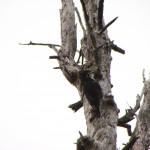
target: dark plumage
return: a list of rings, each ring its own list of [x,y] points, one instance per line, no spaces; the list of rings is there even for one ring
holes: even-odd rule
[[[99,108],[100,104],[100,100],[101,100],[103,96],[101,87],[100,87],[99,83],[90,77],[90,72],[86,70],[87,71],[81,71],[80,74],[81,84],[82,82],[83,93],[86,97],[90,104],[93,109],[94,112],[96,112],[96,115],[99,116],[100,116],[100,112]]]

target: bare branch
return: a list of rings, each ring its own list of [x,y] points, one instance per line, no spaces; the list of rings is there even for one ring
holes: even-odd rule
[[[114,42],[111,42],[110,44],[110,45],[113,50],[118,52],[122,54],[125,54],[125,50],[124,50],[116,45],[112,43]]]
[[[103,11],[104,5],[103,7],[104,1],[105,0],[101,0],[99,1],[98,14],[98,29],[100,30],[103,26]]]
[[[51,44],[47,43],[49,44],[45,43],[34,43],[31,41],[28,43],[24,43],[26,44],[18,43],[21,45],[31,45],[44,46],[48,46],[50,48],[54,49],[56,53],[58,53],[58,49],[57,51],[56,47],[62,47],[60,45],[56,44]]]
[[[68,108],[70,108],[75,112],[77,112],[83,105],[82,101],[81,100],[77,102],[68,106]]]
[[[58,54],[59,51],[55,46],[47,45],[51,48]]]
[[[130,150],[133,146],[135,142],[136,142],[139,137],[131,137],[130,141],[128,142],[122,150]]]
[[[136,104],[134,108],[132,110],[132,108],[128,110],[128,112],[122,117],[118,119],[118,126],[122,126],[122,125],[127,123],[134,119],[135,114],[136,112],[140,107],[140,102],[142,98],[142,96],[138,95],[137,94],[136,100]]]
[[[49,59],[58,59],[59,61],[60,57],[58,56],[49,56]]]
[[[62,69],[59,67],[55,67],[52,69]]]
[[[83,135],[80,130],[79,133],[80,137],[83,137]]]
[[[134,119],[135,114],[140,107],[140,103],[144,94],[144,92],[146,88],[146,83],[144,83],[144,87],[142,89],[141,95],[137,94],[136,99],[136,104],[134,108],[129,107],[131,108],[127,110],[125,115],[122,117],[118,119],[118,126],[124,127],[128,129],[128,135],[129,133],[129,127],[130,129],[129,125],[127,128],[126,124]],[[143,76],[144,80],[145,80],[144,74]]]
[[[86,33],[86,31],[83,24],[81,19],[80,14],[77,7],[75,7],[75,10],[79,20],[79,22],[83,31],[84,36]]]
[[[115,22],[118,17],[116,17],[111,21],[106,25],[106,26],[101,29],[98,33],[101,34],[113,23]]]

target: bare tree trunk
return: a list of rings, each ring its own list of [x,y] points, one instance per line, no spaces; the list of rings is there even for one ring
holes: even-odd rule
[[[61,68],[65,76],[69,81],[71,83],[75,85],[78,90],[81,97],[81,106],[83,102],[83,104],[87,127],[87,136],[82,136],[78,139],[77,146],[77,150],[84,149],[94,150],[103,149],[112,150],[116,150],[116,130],[118,115],[118,111],[112,95],[111,94],[110,68],[111,62],[111,43],[107,35],[103,21],[103,0],[81,0],[82,5],[86,24],[86,31],[81,41],[81,45],[82,57],[86,58],[86,63],[82,65],[79,65],[73,60],[76,49],[76,37],[75,35],[76,31],[74,17],[74,5],[72,0],[62,0],[61,19],[61,28],[62,46],[62,50],[59,56],[61,59],[59,62]],[[100,89],[99,93],[102,93],[102,97],[98,100],[97,104],[99,104],[98,108],[100,112],[100,115],[95,114],[94,106],[90,103],[90,98],[84,89],[85,83],[87,87],[87,83],[83,78],[87,78],[88,74],[83,75],[86,71],[93,77],[88,80],[92,80],[96,84],[100,85]],[[92,86],[92,84],[88,86]]]

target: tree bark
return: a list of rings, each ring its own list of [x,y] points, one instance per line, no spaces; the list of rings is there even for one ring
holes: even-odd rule
[[[103,19],[103,0],[81,0],[81,4],[83,9],[85,22],[86,22],[86,32],[81,40],[81,48],[83,52],[83,56],[86,61],[83,65],[79,65],[73,60],[76,50],[76,32],[74,12],[74,5],[72,0],[62,0],[62,8],[60,12],[61,18],[61,35],[62,47],[59,53],[60,58],[59,63],[61,69],[64,75],[68,80],[72,84],[76,87],[79,92],[81,99],[81,101],[83,104],[87,127],[87,136],[82,136],[78,139],[77,146],[77,150],[85,149],[92,150],[98,150],[103,149],[112,150],[116,150],[116,131],[118,116],[118,110],[116,105],[114,101],[114,97],[111,94],[110,67],[111,69],[111,45],[105,27]],[[83,88],[83,82],[81,78],[82,71],[88,71],[92,76],[95,83],[100,85],[102,91],[103,97],[99,101],[99,106],[100,116],[98,117],[94,115],[92,106],[91,106]]]

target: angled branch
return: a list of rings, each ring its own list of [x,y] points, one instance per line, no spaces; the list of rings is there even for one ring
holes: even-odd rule
[[[132,109],[131,107],[124,116],[118,119],[118,126],[122,126],[122,125],[127,123],[134,119],[135,114],[136,112],[140,107],[140,102],[142,98],[140,95],[137,95],[136,102],[136,104],[134,108]]]
[[[84,36],[86,33],[86,31],[83,24],[81,19],[80,14],[77,7],[75,7],[75,10],[78,17],[79,22],[83,31]]]
[[[75,112],[77,112],[83,105],[82,101],[81,100],[77,102],[68,106],[68,108],[70,108]]]
[[[79,133],[80,137],[83,137],[83,135],[80,130]]]
[[[136,104],[134,108],[129,107],[131,108],[127,110],[126,114],[122,117],[118,119],[118,126],[123,125],[121,124],[125,124],[129,122],[134,119],[135,114],[140,107],[140,103],[144,94],[145,88],[146,88],[146,84],[144,82],[144,87],[142,89],[141,95],[137,94],[136,99]]]
[[[111,21],[98,32],[100,34],[102,34],[111,24],[115,22],[118,17],[116,17]]]
[[[30,42],[25,44],[19,43],[21,45],[35,45],[48,46],[52,48],[53,46],[60,47],[62,47],[60,45],[56,44],[42,43],[35,43],[31,41]]]
[[[25,44],[19,43],[21,45],[33,45],[44,46],[48,46],[50,48],[54,49],[55,52],[58,53],[58,49],[57,51],[56,47],[62,47],[60,45],[56,44],[51,44],[47,43],[49,44],[45,43],[33,43],[31,40],[30,42]]]
[[[135,142],[136,142],[139,137],[131,137],[130,140],[125,146],[122,150],[130,150],[133,146]]]
[[[55,67],[52,69],[62,69],[59,67]]]
[[[145,84],[142,90],[141,95],[138,94],[136,98],[136,104],[134,108],[129,107],[131,108],[127,110],[125,115],[122,117],[118,119],[118,126],[124,127],[127,128],[128,134],[130,137],[132,133],[131,132],[131,126],[127,124],[129,122],[133,120],[135,115],[135,114],[140,107],[140,103],[144,93],[146,86],[145,88]]]
[[[56,59],[60,60],[60,57],[58,56],[49,56],[49,59]]]
[[[111,41],[110,45],[113,50],[118,52],[122,54],[125,54],[125,50],[124,50],[116,45],[112,42]]]
[[[99,1],[98,14],[98,29],[100,30],[103,26],[103,13],[104,5],[103,7],[104,1],[105,0],[101,0]]]

